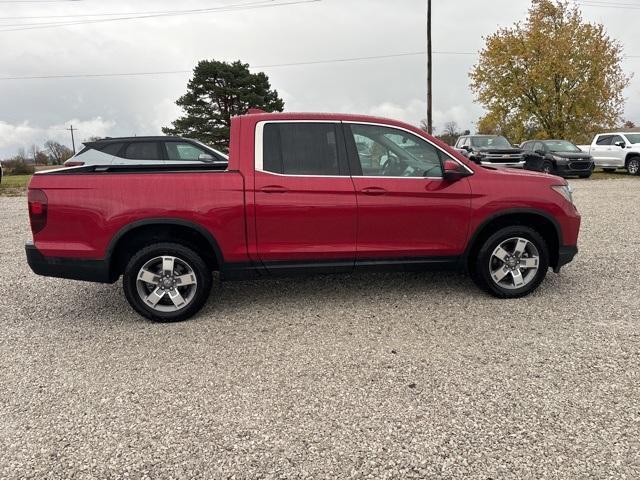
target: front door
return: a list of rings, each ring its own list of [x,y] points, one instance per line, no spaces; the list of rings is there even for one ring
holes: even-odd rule
[[[444,181],[442,163],[449,155],[424,139],[406,130],[375,125],[374,124],[345,124],[345,134],[349,151],[358,204],[358,238],[357,262],[365,264],[369,261],[388,260],[437,260],[461,255],[464,249],[470,221],[471,207],[471,191],[468,179],[452,182]]]
[[[255,195],[257,251],[260,259],[269,270],[285,269],[292,264],[315,266],[321,263],[336,270],[352,268],[355,260],[357,213],[356,198],[346,159],[345,145],[340,123],[300,122],[265,122],[257,124],[256,147]]]

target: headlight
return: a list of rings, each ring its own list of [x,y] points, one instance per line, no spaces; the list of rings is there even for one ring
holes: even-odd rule
[[[569,202],[573,204],[572,193],[572,188],[568,185],[553,185],[555,186],[551,186],[551,188],[561,195]]]
[[[556,155],[552,155],[552,158],[556,161],[561,161],[565,160],[564,158]]]

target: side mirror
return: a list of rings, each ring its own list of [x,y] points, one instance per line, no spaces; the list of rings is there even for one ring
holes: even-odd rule
[[[454,182],[471,175],[471,173],[460,164],[452,160],[445,160],[443,163],[444,172],[443,177],[446,181],[450,182]]]
[[[212,162],[214,161],[214,157],[212,155],[202,153],[204,154],[200,154],[198,158],[199,161],[208,162]]]
[[[625,148],[626,146],[626,142],[622,141],[619,141],[615,142],[615,145],[621,148]]]
[[[461,147],[461,150],[467,151],[467,152],[471,151],[471,150],[470,146],[466,145],[465,145]]]

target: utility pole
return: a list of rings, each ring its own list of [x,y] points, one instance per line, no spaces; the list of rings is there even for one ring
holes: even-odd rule
[[[427,0],[427,81],[428,85],[427,100],[427,126],[429,134],[433,134],[432,100],[432,56],[431,25],[431,0]]]
[[[71,125],[69,129],[65,129],[71,132],[71,136],[72,142],[73,152],[75,156],[76,153],[74,136],[74,131],[77,131],[77,129],[74,130],[73,125]]]

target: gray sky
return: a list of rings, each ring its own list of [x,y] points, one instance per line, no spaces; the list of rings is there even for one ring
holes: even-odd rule
[[[222,8],[232,5],[269,3],[264,0],[135,0],[71,0],[0,1],[0,77],[189,70],[201,59],[241,60],[256,66],[421,52],[425,49],[425,0],[325,0],[294,5],[226,11],[114,21],[118,16],[50,18],[55,15],[111,14]],[[0,159],[13,154],[17,149],[52,138],[70,145],[69,133],[64,130],[73,122],[80,140],[91,136],[156,134],[180,114],[174,100],[184,93],[190,73],[161,75],[27,80],[0,80]],[[399,57],[324,64],[255,68],[266,72],[283,98],[288,111],[332,111],[374,114],[401,119],[416,124],[426,116],[426,60],[423,54]],[[524,18],[529,4],[528,0],[458,1],[433,0],[433,49],[437,52],[462,52],[434,55],[434,121],[438,129],[448,120],[456,120],[461,128],[473,128],[483,109],[474,103],[468,87],[468,74],[483,43],[482,37]],[[604,23],[610,35],[624,43],[625,53],[639,57],[624,59],[624,69],[630,74],[640,67],[640,38],[631,26],[639,23],[640,8],[619,8],[630,2],[604,0],[605,7],[582,5],[585,19]],[[640,78],[635,77],[627,91],[626,118],[640,124]],[[73,22],[77,24],[47,28],[24,27],[25,23]],[[271,0],[274,4],[295,0]],[[12,19],[7,17],[50,17]]]

